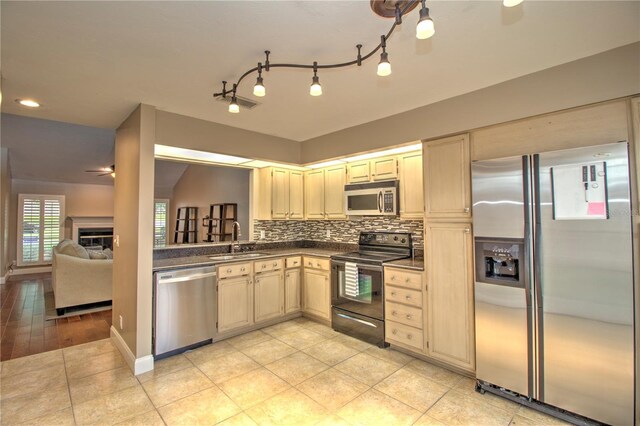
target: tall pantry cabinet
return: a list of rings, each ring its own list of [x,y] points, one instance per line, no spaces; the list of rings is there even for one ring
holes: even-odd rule
[[[425,204],[425,236],[426,304],[425,327],[427,332],[426,355],[471,372],[475,370],[473,298],[473,246],[471,208],[469,134],[461,135],[423,142]]]

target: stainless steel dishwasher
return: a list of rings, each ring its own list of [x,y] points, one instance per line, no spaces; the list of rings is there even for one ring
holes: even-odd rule
[[[153,348],[155,359],[167,357],[204,344],[211,342],[216,333],[217,302],[216,283],[216,267],[198,267],[185,269],[156,272],[154,276],[154,315]]]

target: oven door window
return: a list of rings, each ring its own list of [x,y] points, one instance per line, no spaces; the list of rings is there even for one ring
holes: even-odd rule
[[[339,297],[341,298],[350,300],[356,302],[367,304],[371,304],[379,293],[378,290],[381,284],[381,272],[358,268],[358,275],[355,286],[348,284],[345,278],[345,272],[343,268],[339,272],[338,281]]]

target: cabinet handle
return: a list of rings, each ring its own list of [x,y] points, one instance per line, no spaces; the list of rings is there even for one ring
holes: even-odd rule
[[[267,265],[265,264],[263,264],[262,267],[262,269],[265,269]]]
[[[411,300],[411,296],[409,295],[407,295],[406,298],[406,300]]]
[[[396,311],[392,311],[392,316],[397,316],[397,312]]]
[[[226,271],[227,273],[231,273],[232,271],[231,267],[230,269],[229,267]]]
[[[396,293],[395,292],[391,292],[391,296],[396,296]]]
[[[288,272],[286,275],[286,278],[290,278],[288,277],[290,276]]]
[[[321,265],[322,264],[318,263],[316,265],[319,269]]]
[[[397,330],[393,329],[395,330],[392,330],[392,334],[395,335],[397,334]]]
[[[409,314],[407,314],[406,317],[406,319],[411,320],[412,318],[413,317]]]
[[[391,281],[395,281],[396,280],[396,276],[394,274],[391,278]]]
[[[409,283],[411,280],[408,276],[405,280],[405,283]]]
[[[274,262],[273,265],[275,267],[279,264],[276,262]]]
[[[411,340],[412,339],[412,335],[410,334],[408,334],[407,337],[408,340]]]
[[[257,284],[260,282],[259,279],[256,279],[255,282]]]
[[[245,271],[245,267],[242,267],[241,270],[241,272],[244,272]]]
[[[296,265],[298,264],[298,261],[294,261],[293,264]]]
[[[469,207],[465,207],[467,208],[464,208],[464,213],[468,213],[470,212],[470,208]]]
[[[470,229],[468,228],[467,228],[463,231],[468,234],[469,232],[470,234]]]

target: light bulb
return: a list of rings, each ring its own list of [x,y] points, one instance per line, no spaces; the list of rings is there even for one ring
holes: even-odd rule
[[[503,6],[508,7],[513,7],[518,5],[524,1],[522,0],[503,0]]]
[[[391,74],[391,65],[389,61],[388,60],[388,56],[387,52],[383,52],[381,55],[381,59],[378,65],[377,70],[377,75],[380,76],[387,76]]]
[[[229,105],[228,110],[230,113],[239,113],[240,111],[239,107],[236,101],[236,97],[235,96],[231,98],[233,99]]]
[[[265,87],[264,86],[262,77],[258,77],[256,83],[254,87],[253,94],[258,97],[264,97],[266,93]]]
[[[313,96],[318,96],[322,95],[322,87],[319,82],[319,78],[317,76],[313,76],[312,83],[310,87],[310,95]]]
[[[416,37],[421,40],[430,38],[434,35],[435,31],[433,20],[430,18],[428,8],[424,7],[420,10],[420,16],[419,21],[416,27]]]
[[[35,108],[40,107],[40,104],[37,102],[31,99],[16,99],[16,103],[17,101],[20,105],[32,108]]]

